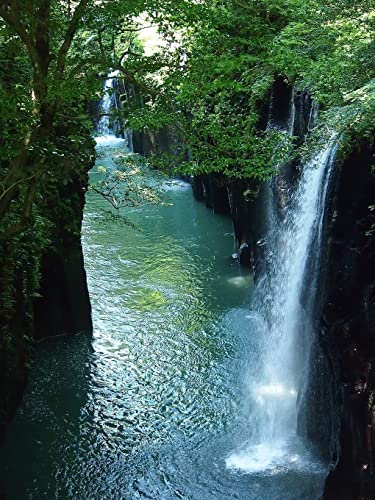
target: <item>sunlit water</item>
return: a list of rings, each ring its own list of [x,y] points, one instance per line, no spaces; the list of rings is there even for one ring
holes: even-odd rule
[[[104,215],[105,202],[92,193],[88,197],[84,225],[85,258],[93,309],[94,336],[82,335],[46,341],[37,347],[24,400],[9,430],[1,458],[1,483],[6,499],[176,499],[247,499],[271,500],[318,499],[326,470],[298,440],[258,444],[252,455],[248,453],[253,407],[270,397],[288,401],[296,395],[278,384],[259,387],[256,400],[250,396],[246,377],[257,364],[259,326],[257,317],[249,308],[252,285],[252,276],[229,257],[233,252],[233,236],[229,219],[215,215],[193,199],[189,185],[179,182],[166,188],[169,204],[162,206],[144,206],[127,212],[140,230],[135,230]]]

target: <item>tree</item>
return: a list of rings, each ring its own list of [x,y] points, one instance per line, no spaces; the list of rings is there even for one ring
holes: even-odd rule
[[[129,126],[140,129],[146,123],[152,126],[174,123],[178,128],[186,150],[181,153],[181,161],[189,155],[195,161],[185,163],[185,172],[193,173],[221,172],[230,177],[244,177],[259,180],[268,178],[276,173],[274,166],[287,160],[293,153],[293,141],[285,133],[271,128],[262,132],[259,125],[263,107],[275,77],[279,75],[298,90],[307,89],[320,107],[320,125],[315,135],[326,140],[326,131],[336,131],[348,148],[353,147],[353,142],[373,139],[374,97],[374,56],[372,31],[373,15],[370,2],[345,0],[321,3],[314,0],[258,0],[253,2],[205,0],[199,3],[189,23],[171,18],[161,27],[166,39],[173,33],[168,53],[158,54],[163,71],[157,73],[150,63],[139,55],[130,55],[128,62],[147,93],[147,105],[141,110],[134,110],[129,103],[125,110]]]
[[[46,269],[45,258],[64,270],[73,259],[80,266],[80,236],[84,195],[84,190],[87,186],[87,171],[93,164],[95,143],[92,138],[92,127],[86,103],[100,97],[104,76],[119,62],[113,46],[120,37],[130,41],[138,27],[135,20],[145,7],[142,1],[50,0],[0,0],[0,232],[0,440],[3,426],[15,408],[16,396],[23,384],[30,342],[34,334],[34,299],[39,290],[41,274],[49,276],[50,269]],[[61,300],[61,310],[67,306]],[[86,327],[91,322],[87,316]]]
[[[144,10],[155,10],[154,2],[107,0],[96,2],[89,0],[72,1],[54,0],[0,0],[0,17],[3,21],[0,32],[2,42],[1,53],[7,69],[13,69],[12,82],[7,74],[3,73],[0,90],[4,105],[2,109],[4,118],[0,145],[2,180],[0,187],[0,238],[4,240],[25,230],[31,224],[36,193],[41,194],[39,203],[43,203],[43,193],[69,181],[87,168],[90,156],[93,152],[90,123],[86,107],[87,102],[98,97],[102,89],[102,81],[98,76],[107,74],[110,69],[121,65],[128,79],[132,78],[117,55],[115,45],[128,45],[139,28],[136,19]],[[17,89],[16,101],[12,102],[13,89]]]

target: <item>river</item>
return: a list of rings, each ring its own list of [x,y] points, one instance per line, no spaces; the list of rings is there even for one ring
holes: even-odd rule
[[[232,259],[233,239],[230,218],[216,215],[193,199],[190,186],[182,180],[164,184],[165,204],[143,206],[126,210],[136,229],[105,215],[106,202],[93,192],[88,195],[83,228],[84,253],[93,310],[94,334],[47,340],[37,345],[23,402],[9,429],[2,453],[2,481],[7,500],[36,499],[185,499],[204,500],[215,499],[286,500],[319,498],[327,470],[302,443],[294,441],[291,449],[275,450],[260,442],[249,458],[246,448],[253,433],[254,400],[249,395],[249,372],[257,367],[258,333],[250,306],[253,283],[251,274]]]

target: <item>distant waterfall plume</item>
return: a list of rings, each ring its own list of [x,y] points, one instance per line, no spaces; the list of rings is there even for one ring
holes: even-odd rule
[[[96,140],[97,144],[112,146],[120,145],[125,142],[123,138],[117,136],[116,132],[113,127],[110,115],[112,109],[116,102],[113,93],[114,79],[118,76],[119,72],[115,71],[109,74],[104,84],[104,96],[101,102],[101,117],[97,126],[97,135]]]
[[[269,235],[266,255],[265,269],[258,283],[253,304],[254,330],[252,334],[258,337],[258,354],[245,379],[249,396],[253,402],[249,425],[249,440],[229,457],[226,462],[229,468],[251,472],[261,471],[282,464],[299,460],[292,442],[296,440],[297,414],[297,395],[302,391],[308,371],[311,336],[311,313],[308,309],[316,292],[316,281],[312,277],[318,273],[317,267],[321,251],[324,213],[329,183],[337,149],[336,145],[329,145],[318,153],[304,168],[296,190],[291,196],[289,203],[282,216],[273,215],[269,223]],[[301,302],[302,295],[308,297],[303,306]]]
[[[117,71],[109,74],[107,80],[105,81],[104,88],[105,93],[101,103],[101,107],[102,115],[99,121],[97,128],[97,132],[99,136],[108,136],[113,135],[113,130],[110,124],[110,114],[113,102],[113,96],[112,92],[114,79],[118,73]]]

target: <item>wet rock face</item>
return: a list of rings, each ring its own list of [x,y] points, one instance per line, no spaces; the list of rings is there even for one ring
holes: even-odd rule
[[[91,317],[91,309],[84,267],[80,234],[88,179],[87,173],[84,172],[73,181],[64,186],[59,187],[58,192],[54,192],[50,201],[46,200],[46,220],[53,224],[54,229],[51,235],[51,245],[43,253],[35,255],[35,248],[31,245],[26,244],[27,258],[19,264],[16,260],[16,256],[10,242],[7,251],[2,254],[0,289],[0,296],[3,314],[0,321],[0,445],[7,426],[13,416],[22,397],[27,378],[27,363],[30,357],[29,340],[65,334],[73,334],[85,331],[90,332],[92,328]],[[41,276],[40,287],[36,294],[32,275],[34,266],[38,267],[41,261],[40,272]],[[11,307],[4,306],[9,290],[12,290]],[[6,278],[12,286],[7,289],[4,285]]]
[[[272,128],[276,128],[282,130],[287,130],[291,125],[292,113],[293,115],[292,105],[294,94],[292,87],[280,77],[277,77],[272,87],[269,106],[269,114],[267,127]]]
[[[173,154],[178,148],[178,139],[172,127],[166,126],[160,130],[154,131],[150,129],[146,129],[141,132],[132,131],[133,141],[133,152],[148,157],[164,153],[169,153]]]
[[[313,126],[315,118],[315,106],[307,90],[299,91],[293,89],[286,83],[279,78],[275,83],[272,92],[271,99],[270,116],[268,126],[272,128],[277,128],[293,136],[295,141],[298,146],[304,142],[307,134]],[[281,217],[288,204],[290,195],[290,187],[294,185],[297,181],[299,176],[299,166],[298,161],[292,161],[280,167],[279,173],[272,181],[272,188],[277,209]]]
[[[158,130],[153,130],[149,128],[145,128],[141,131],[136,131],[128,129],[123,119],[118,117],[111,120],[111,127],[116,135],[124,138],[128,140],[128,146],[131,151],[146,157],[167,153],[173,154],[179,150],[180,142],[175,129],[171,126],[165,126]],[[113,87],[115,91],[112,97],[114,108],[120,109],[128,103],[136,102],[143,107],[147,100],[140,90],[133,84],[121,79],[114,79],[113,83]]]
[[[81,238],[81,230],[86,189],[88,180],[86,173],[63,188],[60,193],[62,198],[70,200],[71,210],[76,220],[74,221],[75,231],[68,231],[63,228],[72,223],[68,215],[61,212],[56,214],[56,228],[54,248],[42,258],[40,290],[38,296],[34,301],[34,337],[38,339],[66,334],[74,334],[82,332],[88,332],[92,331],[91,308],[84,265]]]
[[[195,176],[192,180],[193,194],[196,200],[205,202],[207,208],[212,209],[214,213],[227,215],[230,214],[230,204],[228,196],[228,180],[221,174],[203,174],[205,175]]]
[[[375,214],[369,210],[369,206],[375,204],[375,176],[371,169],[373,151],[368,147],[363,147],[361,151],[351,154],[342,166],[330,216],[329,225],[330,251],[327,268],[327,289],[322,318],[322,337],[329,347],[328,355],[337,361],[336,378],[340,424],[337,453],[338,461],[336,466],[330,473],[327,480],[324,499],[375,499],[375,232]]]
[[[90,301],[88,293],[81,245],[77,241],[77,245],[66,249],[65,255],[51,254],[44,256],[42,264],[42,278],[40,290],[40,297],[36,298],[34,302],[35,338],[42,338],[67,334],[74,334],[92,330]]]
[[[261,209],[264,200],[262,196],[258,197],[259,191],[259,186],[250,180],[229,179],[217,173],[195,176],[192,180],[193,194],[196,200],[206,203],[207,208],[211,209],[215,214],[230,215],[232,219],[237,258],[241,264],[247,267],[254,267],[258,252],[257,241],[265,231],[261,229],[264,219],[261,215]]]

